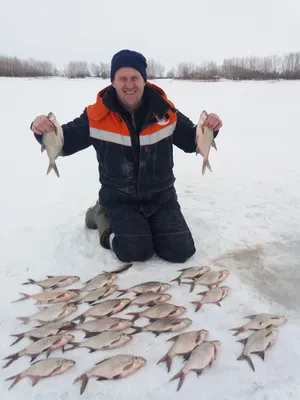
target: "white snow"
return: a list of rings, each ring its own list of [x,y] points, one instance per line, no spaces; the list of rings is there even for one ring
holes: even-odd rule
[[[183,366],[181,357],[175,357],[169,374],[164,364],[157,365],[157,361],[169,350],[171,344],[165,342],[172,334],[162,334],[156,338],[150,333],[136,334],[130,344],[118,349],[89,353],[87,349],[78,349],[64,354],[77,362],[73,369],[63,375],[43,380],[32,388],[29,378],[22,379],[11,391],[7,390],[11,382],[3,380],[28,368],[29,358],[23,357],[1,372],[0,397],[6,400],[33,399],[37,400],[102,399],[143,399],[252,400],[299,399],[300,387],[299,367],[300,359],[299,289],[300,285],[300,209],[299,104],[300,82],[233,82],[205,83],[159,80],[154,83],[162,86],[178,108],[196,122],[202,109],[220,114],[224,125],[217,140],[218,152],[212,149],[210,158],[213,171],[201,176],[202,158],[174,148],[176,187],[183,212],[194,236],[197,249],[196,255],[183,265],[172,265],[154,257],[146,263],[140,263],[119,277],[118,284],[122,289],[152,279],[168,282],[176,277],[180,268],[219,260],[232,272],[224,283],[231,288],[221,307],[207,304],[195,314],[191,303],[205,287],[199,286],[190,294],[189,286],[172,284],[172,303],[188,307],[185,316],[193,318],[193,325],[186,330],[209,329],[209,339],[221,339],[222,347],[215,363],[199,378],[192,372],[187,375],[180,391],[176,392],[178,381],[168,381]],[[110,82],[94,79],[79,80],[51,79],[1,79],[0,83],[1,135],[0,158],[1,184],[0,209],[1,276],[0,345],[1,359],[24,348],[30,341],[25,339],[10,348],[13,338],[8,335],[30,329],[34,324],[23,325],[16,317],[32,315],[36,310],[35,301],[31,300],[10,304],[19,297],[19,292],[34,293],[40,291],[38,287],[20,285],[29,278],[42,279],[47,275],[64,274],[79,274],[82,280],[71,287],[79,287],[83,282],[104,270],[111,270],[121,264],[111,252],[100,248],[96,231],[88,231],[84,225],[85,210],[96,201],[99,186],[95,153],[93,148],[59,160],[57,164],[61,175],[59,180],[53,172],[46,177],[48,161],[28,127],[36,115],[53,111],[62,124],[80,115],[86,105],[94,102],[98,91]],[[280,327],[276,344],[266,352],[265,362],[253,354],[256,372],[252,371],[245,361],[235,361],[244,347],[235,341],[249,334],[233,337],[231,329],[247,322],[244,316],[261,312],[281,313],[288,316],[289,322]],[[100,382],[91,378],[83,395],[79,395],[80,383],[73,384],[74,379],[102,359],[118,353],[130,353],[147,358],[147,366],[124,380]],[[75,332],[76,340],[83,339],[83,332]],[[144,325],[148,320],[140,318],[135,325]],[[62,357],[61,351],[57,350],[50,356]],[[78,315],[88,307],[81,305]],[[123,316],[135,308],[117,314]]]

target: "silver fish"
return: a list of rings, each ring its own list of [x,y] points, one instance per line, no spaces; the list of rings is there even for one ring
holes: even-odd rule
[[[202,299],[199,301],[193,301],[190,303],[196,305],[195,312],[196,312],[206,303],[212,303],[221,306],[220,301],[225,298],[228,294],[229,288],[225,286],[221,287],[216,287],[203,292],[198,293],[199,295],[203,295]]]
[[[11,302],[13,303],[21,301],[28,299],[33,299],[37,300],[35,304],[44,304],[57,303],[66,302],[70,300],[79,296],[80,295],[80,291],[76,289],[63,290],[55,289],[56,290],[48,291],[44,291],[40,293],[29,295],[31,294],[19,293],[24,297],[22,297]]]
[[[27,317],[15,317],[19,320],[23,321],[24,324],[26,324],[30,321],[35,320],[39,322],[40,323],[44,323],[55,322],[63,318],[68,316],[77,311],[77,307],[78,308],[76,304],[71,302],[72,303],[60,304],[56,304],[52,306],[43,308],[42,310],[31,316]]]
[[[218,150],[214,138],[214,134],[213,130],[203,125],[208,115],[206,111],[202,111],[197,125],[196,132],[196,155],[199,154],[203,155],[202,174],[203,176],[205,174],[206,166],[211,172],[212,170],[208,159],[211,146]]]
[[[132,340],[132,336],[121,332],[113,331],[107,331],[99,334],[91,338],[81,342],[75,342],[71,343],[71,347],[65,350],[66,351],[72,350],[78,348],[86,348],[93,352],[99,350],[111,349],[120,347]]]
[[[152,291],[148,291],[134,298],[131,303],[131,306],[136,305],[140,307],[138,308],[145,306],[155,306],[155,305],[163,303],[170,300],[172,297],[170,294],[166,293],[157,293]]]
[[[2,367],[4,368],[8,367],[12,363],[18,359],[23,356],[31,356],[31,363],[39,355],[46,351],[47,351],[47,358],[51,352],[61,347],[64,352],[64,345],[74,340],[74,335],[54,335],[56,336],[51,336],[44,338],[42,338],[35,342],[27,346],[27,347],[20,351],[4,358],[4,360],[11,360]]]
[[[60,275],[62,276],[54,276],[48,275],[47,277],[48,279],[41,280],[37,281],[29,278],[27,282],[22,283],[22,285],[37,285],[44,289],[56,289],[64,287],[76,282],[80,280],[80,277],[76,276]]]
[[[76,304],[80,304],[85,303],[92,304],[99,300],[100,300],[109,296],[115,292],[118,288],[118,285],[112,285],[108,286],[106,285],[98,289],[93,290],[89,292],[83,297],[75,302]]]
[[[164,362],[166,362],[168,372],[170,371],[172,362],[172,358],[176,355],[183,355],[185,360],[187,360],[190,354],[194,348],[202,343],[206,338],[209,332],[204,329],[197,331],[193,331],[187,332],[174,336],[167,340],[167,342],[171,341],[175,342],[171,348],[166,355],[161,358],[157,363],[158,364]]]
[[[40,379],[47,378],[53,376],[59,375],[65,372],[74,366],[76,363],[75,361],[62,358],[48,358],[48,359],[36,361],[30,365],[27,369],[22,372],[18,374],[5,379],[5,381],[14,380],[14,381],[11,385],[8,390],[9,390],[18,383],[21,379],[25,377],[29,377],[32,381],[32,386],[36,385]]]
[[[88,321],[71,326],[69,330],[80,330],[86,333],[85,338],[94,336],[102,332],[109,331],[122,331],[133,326],[133,322],[129,320],[121,318],[111,317],[104,317],[104,318]]]
[[[156,337],[160,335],[161,333],[176,332],[184,329],[191,325],[193,321],[191,319],[187,318],[176,318],[166,317],[168,318],[164,318],[156,320],[145,326],[141,327],[134,326],[133,329],[136,331],[130,334],[135,334],[139,332],[153,332],[155,336]]]
[[[190,267],[178,270],[178,271],[182,273],[176,278],[172,280],[171,281],[171,282],[176,281],[178,282],[178,286],[179,284],[180,286],[182,279],[191,279],[193,280],[198,278],[208,271],[210,271],[210,267],[206,266],[201,266],[199,267]]]
[[[73,319],[72,321],[79,320],[81,323],[84,322],[87,317],[100,318],[104,317],[108,317],[121,311],[127,307],[130,304],[131,300],[126,298],[121,298],[123,299],[116,299],[106,300],[93,306],[86,311],[82,314]]]
[[[11,346],[17,343],[23,339],[23,338],[27,338],[36,341],[36,340],[54,335],[56,335],[61,332],[71,330],[76,324],[72,322],[67,321],[65,322],[56,322],[36,327],[35,328],[22,333],[16,334],[11,334],[10,336],[18,338],[9,346]]]
[[[151,291],[158,293],[159,293],[163,292],[167,290],[172,286],[168,283],[164,283],[155,281],[151,281],[136,285],[135,285],[127,289],[121,290],[119,288],[118,292],[120,292],[119,297],[124,294],[129,292],[133,292],[137,294],[142,294]]]
[[[250,320],[248,323],[242,326],[235,328],[230,329],[237,332],[233,335],[235,336],[239,335],[239,334],[248,330],[255,330],[253,331],[264,329],[272,325],[277,327],[287,322],[287,317],[282,315],[277,315],[266,313],[261,313],[263,314],[258,314],[246,316],[245,318],[249,318]]]
[[[133,321],[133,322],[139,318],[145,317],[149,319],[151,321],[158,319],[169,317],[176,317],[182,314],[186,311],[186,308],[182,306],[178,306],[168,303],[162,303],[146,309],[140,312],[131,312],[126,314],[135,316],[130,320]]]
[[[209,271],[205,273],[201,276],[192,282],[183,282],[186,284],[192,285],[190,291],[191,293],[194,289],[196,285],[204,285],[208,287],[208,288],[212,288],[214,284],[216,286],[227,278],[229,274],[229,270],[222,270],[218,271]]]
[[[264,360],[265,355],[265,351],[275,343],[277,335],[277,331],[278,327],[271,326],[260,331],[256,331],[247,338],[239,340],[237,340],[245,345],[242,354],[236,360],[246,360],[249,364],[251,368],[255,371],[254,365],[250,357],[250,354],[253,353],[257,354]]]
[[[98,381],[105,380],[114,379],[112,380],[123,378],[128,376],[132,374],[138,370],[146,364],[146,359],[137,356],[125,355],[121,354],[107,358],[99,362],[91,369],[74,380],[74,384],[75,382],[82,381],[81,385],[80,394],[84,392],[87,385],[88,381],[91,377],[95,377]]]
[[[205,368],[209,368],[215,360],[218,352],[221,346],[221,342],[217,340],[209,342],[205,341],[199,345],[192,351],[188,360],[183,367],[180,372],[173,376],[170,380],[171,381],[179,378],[179,383],[177,388],[177,392],[181,387],[185,378],[189,371],[194,371],[197,373],[197,377],[201,375]]]
[[[129,269],[133,266],[133,263],[127,263],[125,264],[120,267],[115,269],[115,270],[111,271],[107,272],[109,271],[102,271],[105,273],[114,273],[118,274],[123,272]]]
[[[55,161],[57,157],[61,155],[64,141],[63,131],[61,127],[57,121],[56,118],[51,111],[48,115],[48,119],[53,123],[54,127],[53,131],[43,133],[42,137],[42,141],[41,152],[46,150],[49,160],[49,165],[47,171],[47,175],[53,169],[58,177],[60,176]]]
[[[79,290],[83,291],[93,291],[93,290],[101,288],[105,286],[111,285],[118,277],[116,273],[108,273],[104,272],[104,273],[99,274],[93,278],[89,280],[88,279],[85,283],[84,282],[85,286]]]

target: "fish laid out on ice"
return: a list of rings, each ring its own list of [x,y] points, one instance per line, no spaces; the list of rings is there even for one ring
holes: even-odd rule
[[[172,286],[168,283],[164,283],[155,281],[151,281],[136,285],[135,285],[127,289],[122,290],[120,289],[117,291],[120,292],[119,297],[124,294],[131,292],[133,292],[137,294],[142,294],[151,291],[158,293],[159,293],[163,292],[167,290]]]
[[[193,322],[191,319],[187,318],[176,318],[166,317],[168,318],[164,318],[156,320],[145,326],[141,327],[134,326],[133,329],[136,331],[130,334],[135,334],[141,332],[150,332],[154,333],[155,336],[159,336],[161,333],[176,332],[184,329],[191,325]]]
[[[121,298],[123,299],[116,299],[106,300],[93,306],[86,311],[82,314],[73,319],[72,321],[79,320],[81,323],[84,322],[87,317],[100,318],[104,317],[108,317],[121,311],[127,307],[131,302],[131,300],[126,298]]]
[[[218,150],[214,138],[214,134],[213,130],[203,125],[208,115],[206,111],[202,111],[197,125],[196,132],[196,155],[199,154],[203,155],[202,174],[203,176],[205,174],[206,166],[211,172],[212,170],[208,159],[211,146]]]
[[[23,338],[27,338],[31,340],[35,341],[39,339],[55,335],[62,332],[71,330],[76,324],[72,322],[67,321],[63,322],[55,322],[40,326],[22,333],[16,334],[11,334],[10,336],[18,338],[9,346],[11,346],[17,343],[23,339]]]
[[[172,297],[170,294],[166,293],[157,293],[152,291],[148,291],[134,298],[131,303],[131,306],[136,305],[140,308],[144,306],[153,306],[169,301]]]
[[[196,305],[195,312],[196,312],[206,303],[212,303],[221,306],[220,302],[223,299],[228,295],[228,292],[229,288],[225,286],[221,287],[216,287],[203,292],[198,293],[198,295],[202,295],[203,296],[201,300],[199,301],[193,301],[190,303]]]
[[[74,303],[79,304],[85,303],[92,304],[100,300],[109,296],[115,292],[118,288],[118,285],[111,285],[109,286],[104,286],[98,289],[93,290],[88,292],[85,296],[80,299],[75,301]]]
[[[57,166],[55,162],[56,158],[61,154],[63,146],[64,140],[63,131],[61,127],[57,121],[55,116],[51,111],[48,115],[48,119],[53,123],[54,127],[53,131],[43,133],[42,137],[42,141],[41,152],[46,150],[49,160],[49,165],[47,171],[47,175],[53,169],[58,177],[60,176]]]
[[[82,292],[87,291],[93,291],[93,290],[101,288],[105,286],[111,285],[118,277],[116,273],[105,273],[107,272],[99,274],[98,275],[91,279],[84,282],[85,286],[80,289]]]
[[[116,331],[122,331],[133,326],[133,322],[129,320],[121,318],[111,317],[106,317],[97,319],[76,324],[74,324],[67,330],[79,330],[85,332],[86,334],[85,338],[95,336],[102,332],[111,331],[109,332]],[[61,329],[66,329],[65,327]]]
[[[29,345],[21,351],[14,354],[8,356],[3,359],[6,360],[11,360],[2,367],[5,368],[18,359],[23,356],[30,356],[32,361],[38,356],[47,350],[46,356],[47,354],[47,358],[51,353],[53,351],[60,348],[64,351],[64,345],[74,340],[74,335],[54,335],[56,336],[51,336],[44,338],[42,338],[35,342]]]
[[[203,285],[209,287],[207,288],[212,288],[213,286],[217,286],[227,278],[229,274],[229,270],[221,270],[219,271],[209,271],[205,273],[201,276],[195,280],[191,282],[185,282],[183,283],[191,285],[190,291],[191,293],[194,289],[196,285]]]
[[[80,277],[76,276],[60,275],[62,276],[52,276],[48,275],[47,277],[48,279],[41,280],[37,281],[29,278],[27,282],[22,283],[22,285],[35,285],[39,286],[44,289],[56,289],[64,287],[74,283],[80,280]]]
[[[94,352],[98,350],[114,349],[122,346],[132,340],[132,336],[121,332],[113,331],[107,331],[99,334],[91,338],[81,342],[75,342],[71,343],[71,347],[65,350],[66,351],[72,350],[78,348],[86,348],[90,350],[90,352]]]
[[[264,329],[272,325],[277,327],[287,322],[287,317],[286,317],[282,315],[276,315],[267,313],[263,313],[261,314],[257,314],[251,315],[244,317],[250,319],[250,321],[246,324],[242,326],[235,328],[230,329],[237,332],[233,335],[236,336],[243,332],[250,330],[255,330],[253,331]]]
[[[255,371],[254,365],[250,357],[250,353],[254,353],[260,356],[264,360],[265,355],[265,351],[275,343],[277,336],[277,331],[278,327],[270,326],[270,327],[257,331],[252,334],[247,338],[239,340],[237,340],[245,345],[242,354],[236,360],[246,360],[249,364],[251,368]]]
[[[178,286],[179,284],[180,286],[182,279],[191,279],[193,280],[198,278],[208,271],[210,271],[210,267],[206,266],[201,266],[199,267],[190,267],[178,270],[178,272],[181,272],[181,274],[176,278],[172,280],[171,281],[171,282],[176,281],[178,282]]]
[[[195,371],[197,373],[197,377],[201,375],[205,368],[209,368],[215,360],[218,352],[221,346],[221,342],[217,340],[209,342],[205,341],[198,346],[192,351],[188,360],[183,367],[180,372],[173,376],[170,380],[171,381],[179,378],[179,383],[177,388],[177,392],[180,389],[184,381],[186,375],[191,371]]]
[[[44,323],[55,322],[63,318],[68,316],[77,311],[78,308],[76,304],[71,302],[72,303],[60,304],[55,304],[55,305],[43,308],[42,310],[31,316],[27,317],[15,317],[19,320],[23,321],[24,323],[25,324],[29,322],[34,320],[39,322],[40,323]]]
[[[9,390],[18,383],[21,379],[25,377],[29,377],[32,381],[32,386],[36,385],[40,379],[42,379],[62,374],[74,366],[76,363],[75,361],[62,358],[48,358],[48,359],[36,361],[30,365],[27,369],[22,372],[18,374],[5,379],[5,381],[14,380],[14,381],[9,388]]]
[[[114,380],[124,378],[134,373],[146,364],[146,359],[138,356],[124,355],[121,354],[107,358],[99,362],[92,368],[85,373],[76,378],[74,382],[82,381],[81,385],[80,394],[84,392],[89,379],[94,376],[98,381],[105,380]]]
[[[168,303],[162,303],[146,309],[142,311],[138,312],[131,312],[126,314],[135,316],[130,320],[134,321],[138,319],[139,318],[144,318],[142,317],[148,318],[151,322],[157,319],[159,319],[169,317],[176,317],[182,314],[186,311],[186,308],[182,306],[178,306]]]
[[[187,332],[174,336],[167,340],[167,342],[173,341],[175,342],[167,354],[158,361],[157,364],[164,362],[166,362],[168,372],[170,372],[172,362],[172,358],[177,355],[181,355],[185,357],[183,358],[187,360],[190,354],[196,346],[200,345],[206,338],[209,332],[204,329],[197,331],[193,331]]]
[[[115,274],[121,273],[127,270],[133,266],[133,263],[127,263],[125,264],[120,267],[115,269],[115,270],[111,271],[107,272],[109,271],[103,271],[106,273],[117,273]]]
[[[30,294],[19,293],[24,297],[22,297],[11,302],[13,303],[21,301],[28,299],[33,299],[37,300],[35,304],[45,304],[58,303],[67,302],[72,299],[76,298],[80,295],[80,291],[78,289],[74,289],[64,290],[54,289],[56,290],[48,291],[44,291],[40,293],[30,295]]]

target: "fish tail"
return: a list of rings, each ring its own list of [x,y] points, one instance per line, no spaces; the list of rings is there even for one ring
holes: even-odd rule
[[[28,281],[21,284],[24,285],[34,284],[37,282],[35,280],[28,278]]]
[[[21,373],[18,374],[5,379],[5,381],[11,380],[15,380],[14,381],[8,389],[9,390],[19,382],[21,378]]]
[[[181,282],[181,279],[178,277],[174,279],[169,282],[178,282],[178,286],[180,286]]]
[[[213,140],[212,143],[212,147],[215,148],[216,152],[217,150],[217,146],[215,140]]]
[[[245,329],[242,327],[239,327],[230,329],[231,331],[235,331],[236,332],[232,335],[235,336],[236,336],[243,332],[244,332]]]
[[[127,290],[123,290],[119,289],[116,291],[120,293],[117,297],[119,297],[125,294],[126,292],[127,294]]]
[[[19,358],[19,353],[15,353],[15,354],[10,355],[4,358],[3,360],[10,360],[1,368],[5,368],[7,367],[12,363]]]
[[[80,394],[82,394],[84,392],[87,385],[89,379],[87,375],[88,374],[82,374],[82,375],[76,378],[73,383],[75,383],[79,381],[82,381],[80,390]]]
[[[195,312],[196,312],[204,305],[199,301],[193,301],[189,303],[196,305]]]
[[[171,381],[179,378],[179,384],[178,382],[177,392],[180,389],[183,383],[185,378],[185,374],[181,371],[180,372],[173,376],[169,381]]]
[[[168,355],[168,353],[160,359],[157,363],[158,364],[162,362],[166,362],[168,372],[170,372],[172,362],[172,358]]]
[[[72,319],[71,322],[74,321],[78,320],[80,322],[78,323],[83,323],[86,317],[82,314]]]
[[[141,315],[137,312],[130,312],[126,314],[128,315],[132,315],[134,317],[130,320],[133,322],[139,318],[140,316]]]
[[[47,175],[49,174],[52,169],[53,169],[56,174],[59,177],[60,176],[59,173],[57,166],[55,162],[50,162],[47,170]]]
[[[212,173],[212,170],[208,159],[206,160],[204,160],[202,166],[202,175],[204,175],[206,170],[206,166]]]
[[[135,331],[130,333],[130,335],[132,335],[136,334],[140,332],[142,332],[143,327],[132,326],[131,329],[134,329]]]
[[[22,340],[24,336],[21,332],[21,334],[12,334],[9,336],[16,337],[18,338],[12,343],[11,343],[10,347],[11,346],[17,343],[21,340]]]
[[[250,366],[253,371],[255,372],[255,368],[253,363],[250,357],[250,356],[243,354],[242,354],[236,359],[239,360],[246,360]]]
[[[25,324],[27,324],[29,322],[30,318],[31,317],[16,317],[16,319],[20,320]]]
[[[31,297],[31,295],[19,292],[20,295],[21,293],[22,297],[11,302],[12,303],[18,302],[21,301],[28,299],[32,298]]]

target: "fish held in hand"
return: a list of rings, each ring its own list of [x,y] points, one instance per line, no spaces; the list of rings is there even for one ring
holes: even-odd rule
[[[134,317],[130,320],[133,321],[133,322],[139,318],[143,317],[148,318],[151,322],[157,319],[159,319],[169,317],[176,317],[182,314],[186,311],[186,308],[182,306],[178,306],[168,303],[162,303],[146,309],[140,312],[131,312],[126,314],[131,315]]]
[[[55,335],[50,337],[42,338],[23,349],[23,350],[8,356],[3,359],[6,360],[10,360],[2,367],[4,368],[8,367],[12,363],[18,359],[23,356],[31,356],[31,362],[35,360],[35,358],[47,350],[47,358],[51,352],[61,347],[64,352],[64,345],[74,340],[74,335]]]
[[[255,332],[247,338],[239,340],[237,340],[245,345],[242,354],[236,360],[246,360],[252,369],[254,371],[256,371],[252,360],[249,355],[253,353],[260,356],[263,361],[265,357],[265,351],[275,343],[277,336],[277,331],[278,327],[271,326],[265,329]]]
[[[142,327],[136,327],[138,326],[131,327],[136,331],[131,333],[131,335],[141,332],[152,332],[156,337],[160,335],[161,333],[176,332],[185,329],[193,323],[192,319],[186,318],[176,318],[166,317],[168,318],[164,318],[156,320],[147,325]]]
[[[44,304],[57,303],[66,302],[74,298],[76,298],[80,295],[80,291],[78,289],[74,289],[64,290],[54,289],[56,290],[48,291],[44,291],[40,293],[29,295],[31,294],[20,293],[23,297],[13,301],[11,302],[14,303],[29,299],[34,299],[36,300],[36,304]]]
[[[230,330],[235,331],[234,336],[236,336],[243,332],[247,331],[248,330],[253,330],[255,331],[264,329],[270,326],[274,326],[277,327],[287,322],[287,317],[282,315],[276,315],[268,313],[261,313],[263,314],[258,314],[246,316],[246,318],[249,318],[250,320],[248,323],[242,326],[235,328],[233,328]]]
[[[177,388],[177,392],[180,389],[184,381],[186,375],[191,371],[195,371],[199,377],[205,369],[210,367],[215,360],[217,356],[217,352],[218,352],[221,346],[221,342],[217,340],[209,342],[205,341],[194,349],[191,353],[189,358],[180,372],[173,376],[170,380],[171,381],[179,378],[179,383]]]
[[[42,135],[42,141],[41,152],[46,150],[49,160],[49,165],[47,171],[47,176],[52,169],[53,169],[58,177],[60,176],[55,160],[62,154],[62,150],[64,141],[63,130],[59,123],[58,123],[54,114],[51,111],[48,115],[48,119],[52,122],[54,126],[54,130],[49,132],[44,132]]]
[[[198,278],[208,271],[210,271],[210,267],[206,266],[202,266],[200,267],[190,267],[178,270],[178,271],[182,273],[176,278],[172,280],[171,281],[171,282],[176,281],[178,282],[178,286],[179,284],[180,286],[182,279],[191,279],[193,280]]]
[[[55,322],[40,326],[22,333],[16,334],[11,334],[10,336],[18,338],[9,346],[11,346],[17,343],[23,339],[23,338],[27,338],[32,340],[35,341],[42,338],[54,335],[56,335],[61,332],[71,330],[76,324],[73,322],[66,321],[64,322]]]
[[[56,289],[64,287],[76,282],[80,280],[80,277],[76,276],[60,275],[62,276],[53,276],[49,275],[48,274],[47,279],[37,281],[29,278],[27,282],[22,283],[22,285],[37,285],[44,289]]]
[[[203,158],[202,171],[202,175],[205,175],[206,167],[212,172],[209,160],[209,155],[211,146],[218,150],[214,138],[214,131],[203,125],[208,115],[206,111],[202,111],[197,125],[196,132],[196,155],[201,154]]]
[[[138,356],[124,355],[121,354],[107,358],[99,362],[91,369],[74,380],[74,384],[75,382],[82,381],[81,385],[80,394],[82,394],[85,390],[88,382],[91,377],[95,377],[97,381],[108,380],[114,380],[124,378],[134,373],[141,368],[146,364],[146,359]]]
[[[46,307],[37,313],[31,316],[27,317],[15,317],[19,320],[23,321],[24,324],[26,324],[30,321],[35,320],[39,322],[40,323],[44,323],[55,322],[63,318],[68,316],[77,311],[78,306],[74,303],[68,303],[64,304],[56,304],[52,306],[48,307]]]
[[[202,299],[199,301],[193,301],[190,303],[196,305],[195,312],[196,312],[204,305],[202,304],[208,303],[217,304],[215,305],[221,306],[220,302],[228,295],[228,292],[229,288],[225,286],[221,287],[216,287],[203,292],[198,293],[199,295],[203,295]]]
[[[157,293],[152,291],[148,291],[134,298],[131,303],[131,306],[136,305],[140,308],[144,306],[154,306],[158,304],[164,303],[170,300],[172,297],[170,294],[166,293]]]
[[[202,343],[206,338],[209,332],[203,328],[202,330],[196,331],[187,332],[174,336],[167,340],[167,342],[171,341],[175,342],[167,354],[158,361],[157,364],[164,362],[166,362],[168,372],[170,372],[172,362],[172,358],[176,355],[180,355],[184,356],[185,361],[187,359],[194,348]]]
[[[47,378],[58,375],[62,374],[74,366],[77,363],[73,360],[71,360],[60,358],[49,358],[45,360],[40,360],[33,363],[25,370],[18,374],[5,379],[5,381],[14,380],[14,381],[11,385],[8,390],[9,390],[18,383],[21,379],[25,377],[29,377],[32,381],[32,386],[36,385],[40,379]]]
[[[168,283],[164,283],[155,281],[149,281],[141,284],[135,285],[127,289],[122,290],[120,289],[117,291],[120,292],[120,293],[118,297],[129,292],[133,292],[137,294],[142,294],[151,291],[158,293],[161,293],[169,289],[172,286]]]

